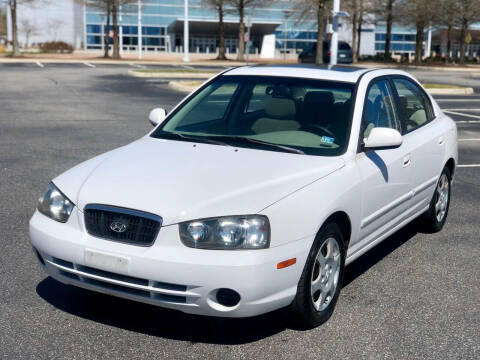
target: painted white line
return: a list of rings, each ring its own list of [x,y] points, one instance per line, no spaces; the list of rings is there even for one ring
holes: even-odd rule
[[[450,108],[448,109],[441,109],[444,111],[464,111],[479,112],[480,110],[480,108]]]
[[[467,138],[465,139],[458,139],[458,141],[480,141],[480,138]]]
[[[36,65],[42,68],[45,66],[40,62],[38,61],[37,60]]]
[[[195,68],[191,66],[184,65],[180,65],[181,67],[192,70],[195,70]]]
[[[473,168],[480,167],[480,164],[459,164],[461,165],[457,165],[457,167],[464,168]]]
[[[131,63],[127,64],[130,65],[130,66],[142,69],[146,69],[146,67],[142,65]]]
[[[479,124],[480,122],[480,120],[462,120],[458,121],[455,121],[456,124]]]
[[[437,102],[480,102],[480,98],[473,98],[471,99],[436,99]]]
[[[96,66],[90,63],[86,62],[83,63],[83,64],[89,67],[96,68]]]
[[[480,116],[476,115],[467,114],[458,112],[450,111],[446,110],[442,110],[446,113],[457,115],[461,116],[474,118],[479,119],[480,119]]]

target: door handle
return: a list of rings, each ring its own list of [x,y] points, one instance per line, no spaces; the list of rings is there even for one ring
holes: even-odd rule
[[[438,143],[440,146],[444,144],[445,140],[444,136],[443,135],[439,137],[438,142]]]
[[[406,155],[403,159],[403,167],[408,167],[411,163],[411,154]]]

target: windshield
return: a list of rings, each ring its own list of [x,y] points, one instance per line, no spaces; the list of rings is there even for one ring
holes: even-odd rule
[[[347,142],[350,126],[352,96],[354,85],[339,82],[277,77],[254,76],[222,76],[207,85],[169,117],[168,121],[162,125],[153,133],[153,137],[187,141],[201,142],[287,152],[332,156],[343,153]]]

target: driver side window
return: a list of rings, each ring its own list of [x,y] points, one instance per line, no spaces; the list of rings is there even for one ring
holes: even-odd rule
[[[391,88],[387,80],[380,80],[371,85],[367,94],[367,99],[365,105],[362,122],[362,128],[363,138],[367,138],[374,127],[385,127],[394,129],[401,131],[394,104]]]

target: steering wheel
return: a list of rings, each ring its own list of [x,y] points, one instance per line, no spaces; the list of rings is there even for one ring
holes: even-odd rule
[[[309,124],[301,127],[300,130],[302,130],[307,131],[320,136],[328,135],[329,137],[336,138],[335,134],[334,134],[328,129],[322,126],[315,124]]]

